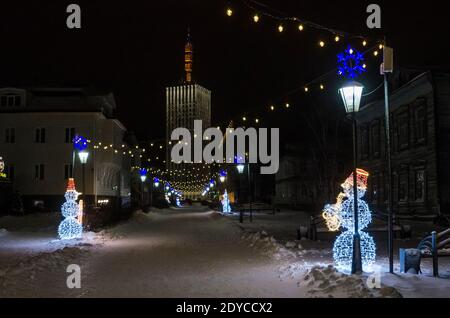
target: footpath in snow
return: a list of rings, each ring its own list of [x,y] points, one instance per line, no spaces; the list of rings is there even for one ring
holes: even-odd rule
[[[405,297],[412,296],[449,297],[450,281],[443,279],[437,281],[431,277],[381,274],[382,289],[370,289],[366,283],[367,277],[350,276],[339,273],[330,264],[330,250],[326,248],[315,249],[303,246],[306,242],[287,242],[282,244],[265,231],[245,231],[232,219],[222,216],[215,212],[200,212],[194,209],[162,210],[147,214],[137,213],[129,221],[98,233],[85,233],[83,239],[63,242],[56,239],[57,216],[48,215],[0,218],[0,297],[256,297]],[[66,285],[67,276],[66,269],[71,263],[81,266],[81,289],[69,289]]]

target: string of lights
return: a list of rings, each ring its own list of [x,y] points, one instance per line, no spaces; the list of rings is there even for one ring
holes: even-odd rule
[[[374,43],[371,47],[361,54],[361,57],[366,56],[370,51],[374,57],[379,57],[384,45],[384,40],[372,39],[364,35],[356,34],[332,28],[295,16],[291,16],[256,0],[237,0],[233,2],[238,2],[243,4],[245,8],[243,10],[249,11],[254,24],[258,23],[267,18],[274,21],[278,32],[284,32],[289,24],[295,27],[300,33],[310,29],[321,31],[325,31],[331,34],[332,38],[328,41],[322,37],[317,41],[319,49],[326,47],[328,42],[333,42],[337,44],[342,43],[344,39],[350,42],[354,42],[366,49],[370,43]],[[318,76],[274,100],[263,107],[271,113],[279,109],[289,110],[292,106],[289,101],[293,95],[301,91],[306,94],[313,92],[322,92],[326,90],[327,84],[326,79],[332,74],[349,71],[347,68],[341,69],[337,67]],[[239,121],[245,124],[252,123],[257,125],[261,123],[261,116],[250,116],[244,113]],[[233,7],[229,1],[225,11],[228,17],[234,16],[237,5]],[[361,63],[359,72],[368,68],[367,63]],[[350,70],[353,72],[357,70]]]

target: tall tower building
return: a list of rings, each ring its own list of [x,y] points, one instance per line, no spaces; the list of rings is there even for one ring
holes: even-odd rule
[[[196,83],[193,79],[193,46],[188,32],[187,39],[184,50],[184,68],[185,74],[182,85],[166,87],[166,138],[167,143],[166,168],[171,174],[170,180],[172,184],[176,186],[183,192],[185,197],[192,198],[196,198],[200,196],[202,190],[195,190],[195,185],[201,183],[204,178],[207,177],[207,169],[202,165],[197,163],[191,164],[178,164],[171,161],[171,149],[170,138],[173,130],[180,127],[189,129],[194,137],[194,120],[202,120],[204,129],[211,127],[211,91]]]

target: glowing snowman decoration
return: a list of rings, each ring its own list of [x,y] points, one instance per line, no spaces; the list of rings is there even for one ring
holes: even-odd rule
[[[354,205],[353,182],[353,172],[341,186],[344,191],[338,195],[336,204],[330,205],[326,205],[322,214],[330,231],[336,231],[340,228],[344,229],[342,234],[337,237],[333,249],[333,257],[337,267],[346,270],[351,269],[353,248],[354,225]],[[372,221],[371,212],[366,202],[362,199],[366,192],[369,173],[361,169],[357,169],[358,226],[360,238],[361,253],[363,269],[370,270],[370,266],[375,262],[376,254],[376,247],[373,238],[367,233],[363,231]]]
[[[68,185],[65,195],[66,202],[62,205],[61,210],[62,214],[65,218],[60,224],[58,228],[58,232],[60,239],[69,239],[80,238],[82,235],[82,226],[78,220],[76,219],[79,214],[80,209],[79,205],[76,201],[79,195],[75,188],[75,183],[73,178],[69,178]]]
[[[230,202],[229,202],[227,190],[225,190],[222,201],[221,200],[223,211],[223,213],[231,213],[231,211]]]

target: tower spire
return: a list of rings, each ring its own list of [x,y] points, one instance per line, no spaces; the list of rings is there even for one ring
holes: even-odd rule
[[[191,42],[190,32],[190,28],[188,26],[187,38],[184,51],[184,60],[185,68],[184,66],[185,72],[185,81],[187,84],[191,84],[192,82],[193,59],[193,46]]]

